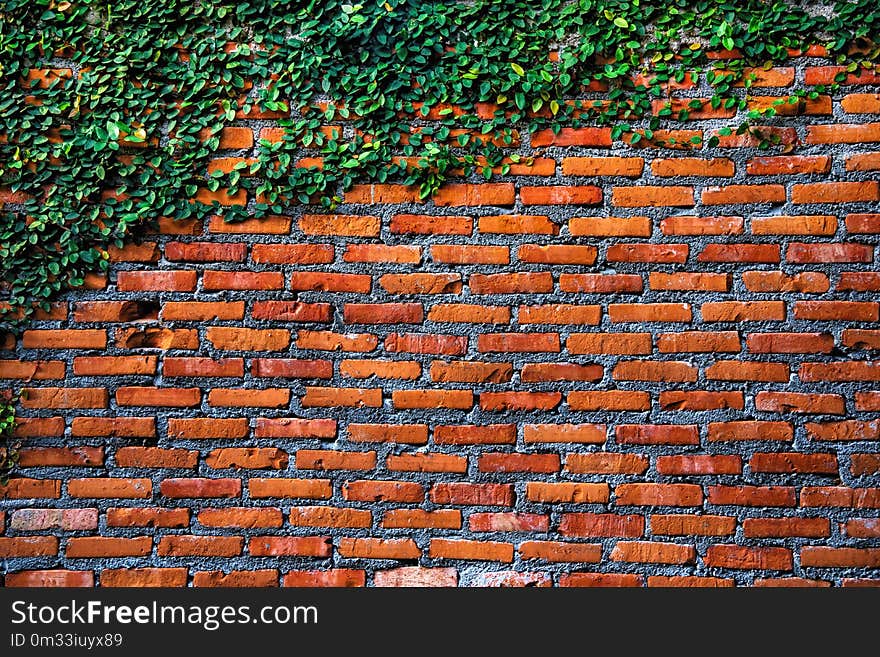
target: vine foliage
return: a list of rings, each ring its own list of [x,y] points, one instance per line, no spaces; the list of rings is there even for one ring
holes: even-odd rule
[[[14,437],[15,421],[15,404],[9,399],[2,399],[0,403],[0,485],[5,485],[14,469],[18,465],[20,444]]]
[[[593,124],[613,126],[613,138],[634,142],[660,139],[655,131],[668,121],[684,121],[705,102],[716,108],[737,108],[741,122],[724,130],[746,132],[757,121],[773,121],[775,107],[746,112],[752,67],[769,67],[814,44],[823,44],[851,73],[874,65],[880,11],[875,0],[842,0],[794,5],[785,0],[427,0],[255,0],[232,2],[225,0],[3,0],[0,20],[0,171],[4,207],[0,215],[0,252],[6,328],[22,320],[64,288],[81,286],[89,273],[107,269],[108,250],[163,217],[182,219],[220,212],[214,194],[247,195],[250,204],[222,208],[227,220],[281,213],[294,202],[335,206],[354,181],[395,181],[419,186],[421,197],[430,197],[454,170],[490,178],[525,158],[516,152],[517,133]],[[225,125],[267,117],[283,129],[278,139],[262,140],[232,167],[209,167]],[[697,74],[711,87],[711,98],[652,114],[652,101],[665,97],[666,83]],[[821,87],[797,92],[787,103],[825,91]],[[734,58],[718,62],[706,53],[733,50]],[[774,147],[772,139],[761,139],[762,148]]]

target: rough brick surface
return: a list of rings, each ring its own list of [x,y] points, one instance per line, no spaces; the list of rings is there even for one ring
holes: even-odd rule
[[[182,229],[165,221],[138,258],[115,258],[105,288],[70,292],[0,353],[0,379],[24,395],[18,409],[24,450],[17,475],[0,491],[0,553],[9,586],[243,585],[350,586],[560,585],[565,586],[798,586],[880,582],[880,274],[876,262],[879,228],[875,89],[849,86],[802,116],[782,116],[774,130],[797,153],[760,152],[751,136],[726,136],[715,150],[688,140],[709,137],[721,126],[713,114],[656,131],[693,146],[687,149],[612,143],[607,127],[522,134],[521,154],[541,149],[539,158],[490,183],[454,180],[432,201],[420,202],[414,189],[391,184],[357,185],[332,214],[296,205],[286,215],[228,225],[218,218]],[[242,120],[224,132],[220,156],[247,157],[266,121]],[[828,82],[815,60],[796,60],[796,67],[767,73],[778,84]]]

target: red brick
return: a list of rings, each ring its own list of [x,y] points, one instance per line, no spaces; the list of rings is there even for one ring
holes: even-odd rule
[[[576,176],[599,177],[603,176],[614,177],[630,177],[637,178],[641,176],[644,168],[644,159],[637,157],[565,157],[562,161],[562,171],[564,176]]]
[[[345,569],[341,569],[297,571],[289,571],[283,578],[283,586],[288,587],[364,587],[366,580],[365,570],[355,569]]]
[[[618,362],[611,373],[614,380],[631,381],[684,382],[693,382],[697,380],[698,373],[696,368],[686,362],[680,361],[645,361],[630,361]]]
[[[413,380],[419,378],[421,371],[421,365],[413,361],[367,360],[345,360],[340,363],[340,375],[362,379],[373,377],[385,379],[404,379]],[[323,378],[332,378],[332,364],[326,360],[328,371]]]
[[[804,264],[839,263],[872,263],[874,246],[854,243],[816,244],[796,243],[789,243],[786,252],[786,260],[793,263]]]
[[[374,334],[354,333],[341,334],[328,331],[300,331],[296,343],[297,347],[304,349],[311,349],[329,351],[360,352],[369,352],[374,350],[378,343],[378,339]]]
[[[822,538],[830,536],[830,521],[826,518],[745,518],[743,522],[743,535],[748,538],[756,538],[805,537]]]
[[[520,188],[520,201],[525,205],[599,205],[602,201],[603,195],[601,187],[587,185],[585,186],[552,186],[536,187],[524,186]]]
[[[120,447],[115,454],[115,463],[121,467],[172,468],[194,469],[198,462],[198,452],[194,450],[176,449],[168,449],[153,447]]]
[[[644,534],[645,526],[644,516],[638,515],[621,515],[609,513],[600,514],[588,513],[563,513],[559,525],[559,532],[564,536],[609,537],[640,537]]]
[[[250,538],[248,546],[249,553],[254,556],[288,557],[292,556],[309,557],[329,557],[332,553],[332,541],[330,537],[322,536],[263,536]]]
[[[771,244],[729,244],[711,243],[706,245],[697,258],[697,262],[721,262],[744,263],[779,263],[781,258],[779,245]]]
[[[39,557],[55,557],[58,553],[58,538],[54,536],[31,536],[27,537],[0,537],[0,558]]]
[[[827,291],[830,287],[828,278],[825,274],[817,272],[804,272],[788,276],[782,272],[762,271],[743,272],[742,279],[747,289],[751,292],[784,292],[789,291],[807,293],[821,293]]]
[[[740,340],[739,335],[736,331],[719,332],[697,331],[688,331],[673,333],[663,333],[658,336],[657,345],[660,353],[676,353],[687,352],[691,353],[708,352],[740,352]]]
[[[380,407],[382,403],[382,390],[374,388],[365,389],[357,388],[341,388],[306,386],[306,391],[300,402],[303,407]]]
[[[510,260],[509,246],[480,246],[458,245],[432,245],[431,250],[431,256],[434,262],[449,264],[478,264],[501,265],[508,264]]]
[[[612,146],[611,132],[610,128],[585,127],[583,128],[562,128],[556,135],[550,130],[541,130],[534,133],[531,138],[532,147],[555,146],[573,146],[608,147]]]
[[[108,404],[108,394],[106,388],[23,388],[20,404],[25,409],[75,409],[106,408]]]
[[[560,468],[560,457],[555,454],[518,454],[496,453],[483,453],[478,459],[478,471],[483,472],[505,473],[510,472],[551,473],[558,472]]]
[[[428,334],[403,334],[393,333],[388,335],[384,343],[386,351],[441,355],[461,355],[467,350],[468,336]]]
[[[392,404],[396,409],[419,408],[439,408],[470,409],[474,404],[473,392],[466,390],[396,390],[392,392]]]
[[[880,123],[865,123],[863,124],[828,124],[808,126],[805,143],[810,144],[858,144],[876,142],[880,141]]]
[[[532,411],[537,410],[548,411],[556,408],[562,402],[562,392],[501,392],[497,393],[491,392],[484,392],[479,395],[479,404],[481,409],[487,411],[507,412],[512,411]]]
[[[618,541],[611,554],[611,561],[617,561],[643,563],[674,564],[685,564],[694,563],[696,558],[695,547],[688,545],[643,541],[628,542],[624,541]]]
[[[107,527],[148,527],[171,528],[184,528],[189,526],[189,510],[180,508],[171,509],[139,507],[135,508],[109,508],[106,513]]]
[[[801,216],[788,216],[754,217],[751,221],[752,232],[757,235],[834,235],[837,229],[837,218],[833,216],[821,215],[803,215]]]
[[[661,232],[665,235],[730,235],[742,233],[744,221],[742,217],[709,217],[675,216],[663,219],[660,224]]]
[[[767,547],[755,548],[732,545],[709,545],[704,561],[707,566],[712,567],[748,570],[768,570],[789,571],[793,569],[792,553],[790,549],[778,547]]]
[[[163,360],[163,375],[169,377],[242,377],[244,373],[244,367],[243,360],[239,358],[227,358],[215,360],[208,358],[180,358],[168,357]]]
[[[564,482],[558,483],[528,482],[526,486],[526,496],[530,501],[535,502],[556,504],[561,503],[606,503],[609,498],[609,488],[607,483],[580,483]],[[571,455],[570,458],[577,455]]]
[[[478,219],[478,232],[489,234],[528,234],[557,235],[559,231],[559,225],[555,223],[546,216],[540,215],[499,215],[495,216],[483,216]]]
[[[559,337],[558,333],[493,333],[478,335],[477,347],[480,352],[521,352],[526,353],[549,352],[557,352],[561,350]]]
[[[714,158],[710,159],[694,158],[675,158],[673,159],[654,159],[651,164],[651,170],[655,176],[664,177],[694,176],[709,177],[732,177],[734,173],[734,162],[726,158]]]
[[[724,578],[700,576],[664,576],[656,575],[648,577],[648,588],[652,587],[669,588],[673,587],[686,588],[731,588],[735,586],[735,580],[728,578]]]
[[[651,515],[650,519],[652,535],[664,536],[729,536],[735,533],[737,521],[735,517],[727,516],[686,514],[688,515]]]
[[[110,558],[114,557],[147,556],[152,550],[153,539],[147,535],[133,538],[97,537],[73,537],[68,539],[65,555],[69,558],[91,558],[95,557]]]
[[[298,224],[301,231],[307,235],[323,235],[357,237],[378,237],[381,223],[379,217],[367,215],[303,215]]]
[[[502,306],[485,306],[469,304],[436,304],[429,310],[428,320],[434,322],[466,323],[481,324],[507,324],[510,320],[510,309]]]
[[[755,453],[751,457],[749,465],[753,472],[792,473],[837,474],[838,470],[837,457],[833,454],[768,453]]]
[[[643,262],[677,264],[682,264],[687,260],[689,249],[688,245],[682,244],[646,244],[630,243],[628,244],[613,244],[607,248],[606,259],[610,262]]]
[[[642,506],[702,506],[703,500],[702,487],[691,484],[631,483],[618,485],[615,490],[616,501],[619,506],[637,505]]]
[[[878,201],[878,183],[873,180],[868,182],[844,182],[797,184],[792,187],[792,203],[797,204],[820,203],[846,203],[864,201]],[[878,139],[880,139],[880,131],[878,131]],[[841,126],[835,126],[837,130]]]
[[[25,468],[32,467],[54,466],[63,467],[67,466],[98,467],[104,465],[104,449],[100,447],[76,446],[68,448],[56,448],[46,447],[22,448],[19,453],[18,465]]]
[[[168,242],[165,246],[165,257],[171,261],[208,262],[243,262],[247,252],[247,245],[243,243],[181,242]]]
[[[412,453],[414,454],[389,455],[386,460],[386,465],[389,471],[436,472],[447,472],[464,473],[467,469],[467,458],[459,456],[435,453]]]
[[[437,425],[434,430],[434,442],[441,445],[495,444],[510,444],[516,442],[516,426],[509,424],[491,424],[489,425]]]
[[[854,233],[858,233],[871,234],[880,233],[880,214],[848,214],[845,219],[847,232]]]
[[[432,511],[427,511],[420,509],[392,509],[385,512],[382,522],[382,527],[390,529],[460,529],[462,525],[461,512],[457,510],[443,509]]]
[[[80,498],[150,498],[152,494],[152,483],[150,479],[136,479],[92,477],[93,478],[72,479],[68,480],[68,492],[71,497]]]
[[[806,320],[831,321],[846,320],[876,322],[880,317],[880,306],[877,302],[841,301],[795,301],[794,306],[794,318]]]
[[[668,445],[699,445],[699,430],[697,425],[685,425],[631,424],[629,425],[618,425],[615,430],[616,442],[620,444],[645,445],[663,444]]]
[[[659,474],[668,475],[709,475],[742,474],[742,469],[741,457],[736,455],[667,455],[657,457],[656,467]]]
[[[781,321],[785,319],[786,313],[785,303],[781,301],[730,301],[728,302],[712,302],[704,303],[701,307],[701,314],[705,322],[731,322],[754,321]]]
[[[599,381],[603,378],[604,368],[599,365],[580,365],[572,363],[528,363],[523,365],[521,372],[521,382],[567,381]]]
[[[705,375],[708,380],[743,381],[789,382],[789,364],[751,361],[732,361],[719,361],[705,369]]]
[[[390,226],[391,233],[416,234],[423,234],[470,235],[473,231],[473,219],[468,217],[452,216],[437,216],[400,214],[393,217]]]
[[[652,352],[652,337],[650,333],[572,333],[565,344],[571,354],[607,354],[646,355]]]
[[[421,261],[421,249],[417,246],[400,245],[390,246],[382,244],[348,244],[343,255],[343,261],[348,262],[398,263],[417,264]]]
[[[439,207],[450,206],[513,206],[515,201],[515,186],[511,183],[486,183],[482,184],[446,184],[433,197],[435,205]]]
[[[334,249],[332,245],[314,244],[286,244],[253,244],[251,255],[254,263],[263,264],[327,264],[333,261]],[[289,218],[287,228],[283,233],[289,232]]]
[[[519,552],[522,560],[530,560],[535,559],[555,563],[563,563],[567,562],[578,563],[597,563],[601,562],[602,550],[601,545],[580,543],[571,543],[548,541],[525,541],[519,545]]]
[[[825,441],[874,441],[880,439],[880,424],[877,420],[868,421],[848,420],[844,421],[823,423],[806,423],[807,436],[812,440]]]
[[[707,291],[726,292],[730,290],[732,278],[730,274],[708,273],[683,273],[669,274],[658,272],[650,272],[649,277],[649,283],[652,290],[687,291]]]
[[[469,517],[469,526],[471,531],[476,532],[546,532],[549,528],[549,516],[540,514],[528,513],[492,512],[494,513],[472,513]]]
[[[343,497],[348,501],[418,503],[424,500],[425,492],[421,485],[413,482],[356,480],[345,483],[342,488]]]
[[[194,271],[122,271],[118,273],[117,285],[118,291],[152,291],[175,292],[191,292],[195,290],[198,273]]]
[[[709,442],[730,441],[792,441],[794,434],[791,424],[786,422],[766,421],[731,421],[729,422],[710,422],[708,428],[708,438]]]
[[[572,453],[567,456],[565,467],[566,471],[578,473],[601,474],[643,474],[648,470],[648,457],[637,454],[624,454],[604,452],[594,452],[583,454]]]
[[[168,418],[168,436],[172,438],[198,439],[205,438],[242,438],[248,435],[249,430],[247,420],[243,418]]]
[[[348,538],[341,538],[338,549],[340,555],[347,558],[386,559],[418,559],[421,555],[421,551],[412,539]]]
[[[296,468],[311,470],[370,470],[374,468],[376,463],[376,453],[371,451],[365,452],[349,452],[326,450],[299,449],[296,453]]]
[[[640,587],[644,585],[644,576],[636,574],[610,573],[592,573],[576,572],[561,575],[559,579],[559,587]]]
[[[746,170],[749,175],[767,175],[771,176],[803,174],[826,174],[830,172],[832,159],[828,156],[776,156],[772,157],[753,157],[746,164]]]
[[[387,570],[382,570],[374,572],[374,586],[379,587],[456,587],[458,583],[458,572],[453,568],[410,566],[406,566]]]
[[[613,187],[612,205],[619,207],[691,207],[695,205],[693,187],[683,186],[654,187],[650,186],[639,186],[635,187]]]
[[[796,503],[795,498],[795,489],[791,487],[767,487],[742,485],[736,486],[715,485],[708,488],[708,500],[710,504],[717,505],[793,507]]]
[[[157,555],[162,556],[226,557],[238,556],[243,552],[244,538],[233,536],[200,536],[175,535],[161,537],[157,547]]]
[[[442,483],[432,485],[430,492],[430,501],[435,504],[495,506],[513,506],[514,500],[514,491],[512,485],[502,484],[443,483]]]
[[[759,204],[763,203],[778,204],[786,202],[786,193],[784,185],[731,185],[719,187],[710,187],[704,188],[701,198],[704,205],[728,205]]]
[[[163,496],[170,498],[232,498],[240,496],[241,490],[241,480],[230,478],[170,478],[160,481],[160,491]]]
[[[438,382],[489,383],[500,383],[510,381],[512,377],[513,368],[511,363],[496,363],[465,361],[444,362],[440,361],[432,361],[430,368],[431,381]]]
[[[560,274],[559,279],[560,290],[564,292],[613,293],[639,293],[644,289],[641,275],[631,274]],[[594,247],[541,247],[546,249],[559,248],[573,248],[594,249]]]
[[[512,562],[514,549],[512,544],[492,541],[451,540],[449,539],[431,538],[429,555],[433,558],[459,560],[498,561],[508,563]]]
[[[10,588],[26,587],[47,588],[63,588],[86,587],[90,588],[94,586],[94,575],[92,570],[74,570],[52,569],[50,570],[27,570],[7,573],[5,577],[4,586]]]
[[[814,546],[803,546],[800,553],[801,565],[805,567],[860,568],[880,568],[880,548],[858,548]]]
[[[471,293],[475,295],[498,294],[548,293],[553,291],[553,278],[549,272],[528,273],[490,274],[491,275],[475,274],[470,275],[468,283]]]
[[[834,339],[830,333],[749,333],[746,339],[747,350],[753,353],[830,353],[834,347]]]

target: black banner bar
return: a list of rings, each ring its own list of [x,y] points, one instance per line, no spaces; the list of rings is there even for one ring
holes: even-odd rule
[[[732,644],[761,655],[773,643],[788,651],[801,644],[813,651],[826,641],[843,652],[862,646],[876,651],[878,594],[871,590],[756,590],[718,591],[708,590],[366,589],[0,589],[0,655],[118,653],[139,654],[146,649],[188,649],[228,650],[326,646],[335,650],[372,648],[377,654],[402,654],[421,644],[446,649],[457,646],[468,654],[478,648],[542,651],[605,646],[627,654],[635,650],[650,652]]]

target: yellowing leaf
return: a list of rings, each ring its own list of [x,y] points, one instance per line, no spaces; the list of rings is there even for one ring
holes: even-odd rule
[[[620,28],[625,29],[629,27],[629,24],[624,18],[620,17],[616,17],[613,22],[616,26]]]
[[[518,64],[516,63],[511,63],[511,67],[516,74],[522,77],[525,73],[524,69]]]

